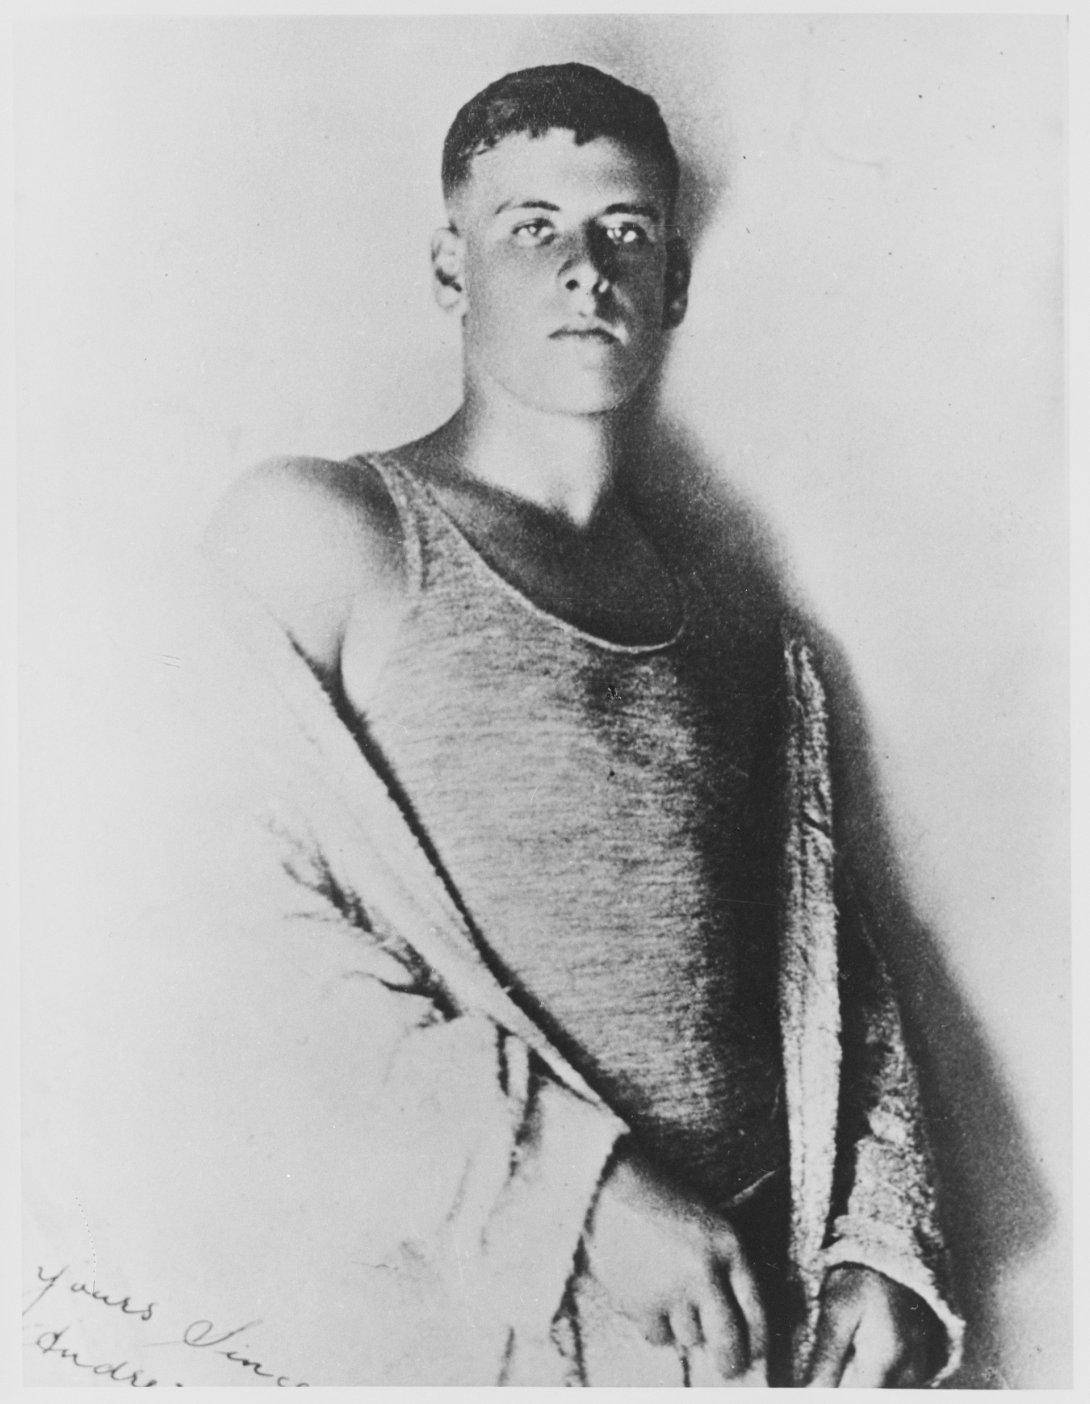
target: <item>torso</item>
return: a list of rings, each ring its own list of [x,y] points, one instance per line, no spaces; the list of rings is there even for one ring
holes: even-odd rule
[[[343,685],[384,765],[469,913],[496,971],[585,1076],[627,1120],[647,1151],[719,1204],[787,1159],[779,1094],[774,850],[779,650],[762,630],[720,638],[699,581],[681,582],[641,536],[634,572],[644,581],[594,600],[595,567],[577,553],[532,599],[525,582],[543,575],[531,565],[517,581],[503,559],[502,532],[482,530],[480,548],[453,517],[450,495],[423,483],[390,455],[374,460],[400,510],[408,557],[405,606],[382,646],[382,665],[348,633],[342,656]],[[611,545],[636,550],[627,526],[612,524]]]

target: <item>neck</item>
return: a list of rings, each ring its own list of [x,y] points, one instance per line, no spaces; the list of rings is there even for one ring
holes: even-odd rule
[[[470,389],[459,412],[433,436],[433,443],[447,461],[457,461],[462,471],[483,483],[520,498],[577,527],[587,527],[614,488],[622,455],[624,415],[616,412],[591,415],[549,414],[505,397],[483,396]]]

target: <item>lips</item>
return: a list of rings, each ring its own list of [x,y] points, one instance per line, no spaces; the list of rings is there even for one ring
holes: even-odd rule
[[[570,339],[578,341],[595,341],[605,344],[619,344],[620,339],[616,332],[604,323],[567,324],[550,334],[551,339]]]

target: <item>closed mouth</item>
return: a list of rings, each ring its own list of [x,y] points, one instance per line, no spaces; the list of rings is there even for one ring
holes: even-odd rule
[[[580,340],[596,340],[608,344],[614,344],[619,342],[618,336],[605,325],[593,324],[584,326],[571,325],[563,327],[550,334],[552,339],[563,339],[570,338]]]

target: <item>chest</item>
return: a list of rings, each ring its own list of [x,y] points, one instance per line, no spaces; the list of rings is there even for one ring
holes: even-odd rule
[[[467,542],[495,571],[541,609],[605,641],[626,645],[653,645],[672,637],[678,629],[682,603],[674,578],[644,533],[623,509],[613,507],[591,526],[578,530],[524,504],[448,490],[441,500]]]
[[[762,649],[716,645],[691,600],[677,636],[662,646],[607,644],[542,611],[497,578],[467,579],[446,570],[433,578],[401,624],[368,703],[367,728],[427,827],[467,869],[484,870],[496,855],[531,854],[543,873],[582,862],[589,868],[610,834],[615,871],[601,875],[604,891],[621,880],[638,855],[670,884],[682,875],[712,885],[740,881],[763,866],[753,858],[771,836],[778,789],[776,759],[779,710]]]

